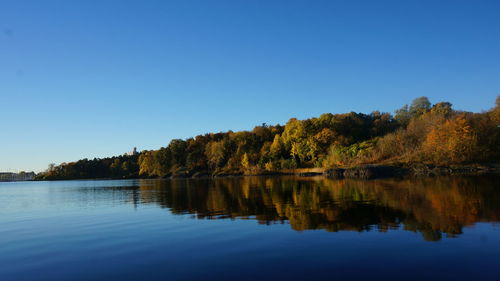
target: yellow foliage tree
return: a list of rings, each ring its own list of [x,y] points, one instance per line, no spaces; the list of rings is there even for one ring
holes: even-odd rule
[[[477,148],[477,137],[472,127],[464,115],[460,115],[447,121],[441,125],[434,127],[427,135],[423,145],[423,151],[426,156],[436,164],[443,164],[467,162],[474,160]]]
[[[247,153],[244,153],[241,161],[242,166],[246,169],[248,169],[250,166],[249,158]]]
[[[273,162],[271,161],[266,163],[265,164],[265,170],[270,171],[274,171],[276,167],[275,166]]]

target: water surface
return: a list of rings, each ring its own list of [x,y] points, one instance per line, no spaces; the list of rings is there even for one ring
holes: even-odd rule
[[[0,183],[0,280],[274,280],[278,279],[297,280],[367,279],[374,280],[498,280],[500,257],[500,191],[498,176],[474,176],[470,177],[443,177],[412,179],[360,181],[356,180],[330,180],[321,178],[259,177],[214,179],[76,181]]]

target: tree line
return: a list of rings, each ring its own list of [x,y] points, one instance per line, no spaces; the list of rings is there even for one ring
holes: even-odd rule
[[[420,163],[440,165],[493,162],[500,160],[500,96],[496,100],[496,106],[487,112],[476,113],[454,110],[450,102],[439,102],[432,105],[427,97],[419,97],[410,104],[396,110],[394,115],[377,111],[367,114],[353,112],[342,114],[327,113],[315,118],[300,120],[292,118],[284,125],[272,125],[262,124],[249,131],[210,133],[186,139],[174,139],[168,145],[157,150],[144,151],[137,155],[125,155],[116,157],[90,160],[86,159],[75,162],[49,166],[48,170],[38,175],[38,179],[112,178],[153,177],[241,174],[258,174],[300,168],[320,167],[324,168],[345,167],[367,164],[402,164]]]

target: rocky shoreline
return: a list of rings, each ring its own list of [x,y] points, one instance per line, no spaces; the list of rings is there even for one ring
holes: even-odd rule
[[[204,171],[193,172],[185,169],[180,169],[174,173],[162,178],[169,179],[189,179],[212,178],[237,177],[250,176],[287,176],[310,177],[323,177],[333,179],[357,179],[366,180],[384,178],[411,177],[424,177],[444,175],[470,175],[493,174],[500,174],[500,164],[482,164],[468,165],[446,166],[439,166],[424,164],[372,165],[365,165],[353,167],[341,168],[303,168],[274,171],[259,170],[246,172],[238,170],[221,172],[214,174]],[[135,177],[113,178],[93,178],[93,180],[100,179],[100,180],[150,178],[152,177],[143,177],[137,176]],[[52,179],[53,180],[80,180],[76,178]],[[90,178],[81,178],[85,180]],[[36,178],[32,180],[40,180]]]
[[[439,166],[419,164],[419,165],[396,166],[376,165],[368,165],[343,169],[329,169],[324,172],[323,176],[330,178],[347,178],[370,179],[395,177],[408,176],[429,176],[448,175],[467,174],[471,175],[500,173],[500,165],[486,165],[464,166]]]
[[[211,174],[207,172],[201,172],[191,173],[187,171],[180,171],[167,178],[200,178],[246,176],[275,176],[292,175],[304,177],[322,176],[327,178],[338,179],[348,178],[357,179],[371,179],[410,176],[431,176],[444,175],[467,174],[473,175],[476,174],[491,174],[500,173],[500,164],[477,165],[463,166],[439,166],[423,164],[414,164],[410,165],[367,165],[345,168],[332,168],[328,169],[322,168],[299,169],[276,171],[261,171],[250,173],[244,173],[243,171],[223,172],[215,174]]]

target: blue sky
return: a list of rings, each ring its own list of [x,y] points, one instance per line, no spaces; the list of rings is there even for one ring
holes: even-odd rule
[[[121,154],[136,146],[140,149],[154,149],[167,145],[172,138],[184,138],[207,132],[250,129],[263,122],[284,124],[290,117],[307,118],[327,112],[340,113],[353,111],[368,113],[376,109],[391,112],[418,96],[427,95],[432,102],[450,101],[456,108],[475,112],[491,108],[500,90],[500,1],[255,1],[190,1],[41,1],[5,0],[0,3],[0,171],[32,170],[41,171],[50,163],[70,162],[83,158],[103,157]]]

